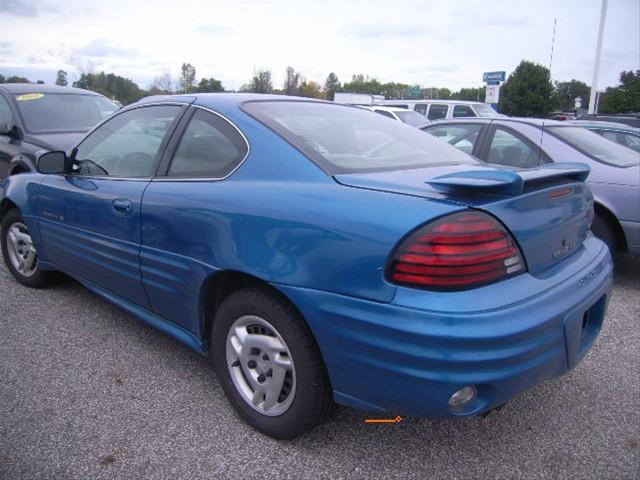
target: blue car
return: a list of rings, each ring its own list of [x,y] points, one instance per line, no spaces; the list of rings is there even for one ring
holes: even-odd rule
[[[543,381],[567,372],[584,357],[600,331],[612,285],[612,261],[606,245],[589,233],[594,201],[585,180],[589,168],[581,164],[552,164],[520,173],[486,165],[419,130],[358,108],[302,98],[240,94],[206,94],[190,96],[151,97],[125,108],[96,127],[70,152],[45,152],[37,158],[37,172],[9,176],[0,183],[3,257],[11,274],[23,285],[44,287],[54,271],[64,272],[134,315],[210,357],[226,395],[241,417],[260,431],[276,438],[292,438],[315,426],[331,412],[334,402],[383,415],[458,417],[483,414]]]

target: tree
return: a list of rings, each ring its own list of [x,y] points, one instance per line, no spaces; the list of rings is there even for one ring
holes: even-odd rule
[[[325,95],[328,100],[333,100],[336,92],[340,91],[341,87],[339,80],[337,76],[333,71],[327,77],[325,82],[324,89]]]
[[[73,83],[74,87],[86,89],[100,93],[110,98],[115,98],[125,105],[136,101],[142,97],[144,93],[134,82],[129,79],[110,73],[101,72],[97,74],[89,73],[87,74],[83,73],[79,79]]]
[[[588,106],[590,95],[590,89],[588,85],[583,82],[573,79],[571,81],[565,82],[555,82],[555,87],[556,107],[561,109],[568,110],[575,108],[575,99],[579,97],[581,98],[581,106],[585,108]]]
[[[608,87],[605,92],[601,94],[598,109],[600,113],[615,113],[640,112],[640,70],[634,71],[624,71],[620,73],[620,85],[617,87]]]
[[[36,84],[44,84],[46,83],[42,80],[38,80],[37,79]]]
[[[0,74],[0,83],[5,83],[5,79],[4,75]]]
[[[343,83],[342,90],[346,92],[370,94],[382,94],[383,90],[382,84],[376,78],[370,78],[368,75],[358,74],[352,76],[352,81],[344,84]]]
[[[451,98],[451,90],[447,88],[433,87],[423,88],[422,93],[424,98],[433,99],[447,99]]]
[[[544,66],[531,62],[523,60],[500,89],[499,109],[501,113],[523,117],[532,117],[545,116],[554,108],[554,92],[549,70]]]
[[[27,78],[13,75],[7,78],[6,77],[5,83],[31,83]]]
[[[67,76],[67,72],[63,70],[58,70],[56,79],[55,84],[61,86],[66,86],[68,85]]]
[[[299,90],[300,84],[300,74],[295,71],[291,66],[288,66],[286,70],[286,76],[283,88],[286,95],[297,95]]]
[[[324,98],[324,96],[321,85],[314,81],[308,81],[307,82],[305,78],[300,85],[298,91],[298,95],[303,97],[318,98]]]
[[[473,101],[484,102],[485,98],[486,90],[485,88],[479,88],[473,87],[471,88],[462,88],[457,92],[453,92],[450,97],[452,99],[469,101]]]
[[[249,91],[256,93],[271,93],[273,90],[272,79],[272,75],[270,70],[262,69],[255,73],[250,85],[248,87]]]
[[[210,79],[202,78],[193,91],[203,93],[212,92],[225,92],[224,88],[222,85],[221,81],[215,79],[215,78],[211,77]]]
[[[180,80],[180,88],[183,93],[189,93],[193,88],[195,80],[196,72],[196,68],[189,63],[183,63],[181,69]]]
[[[172,94],[175,90],[175,82],[172,76],[169,72],[163,72],[162,74],[154,78],[151,84],[150,92],[153,92],[153,94]]]

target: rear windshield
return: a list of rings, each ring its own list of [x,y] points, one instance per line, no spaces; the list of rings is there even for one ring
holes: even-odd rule
[[[498,117],[499,115],[491,106],[483,104],[475,104],[473,105],[479,116],[484,117]]]
[[[98,95],[70,94],[31,93],[29,94],[16,94],[14,97],[27,131],[31,133],[78,132],[88,130],[119,108],[117,105],[106,98]]]
[[[468,155],[416,128],[399,122],[391,122],[385,117],[363,109],[329,103],[275,100],[248,102],[242,106],[245,111],[278,133],[331,174],[427,167],[434,165],[467,163],[472,164],[479,163]]]
[[[630,149],[620,145],[582,127],[557,126],[555,127],[546,127],[546,130],[558,137],[566,143],[599,162],[619,167],[630,167],[640,165],[640,158],[637,153]]]
[[[402,122],[415,127],[419,127],[424,126],[427,122],[424,116],[417,112],[410,110],[405,111],[394,111],[394,112]]]

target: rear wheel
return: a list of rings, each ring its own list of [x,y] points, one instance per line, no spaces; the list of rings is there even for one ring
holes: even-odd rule
[[[595,236],[599,238],[606,243],[610,250],[613,257],[616,254],[618,249],[618,240],[613,226],[606,218],[599,214],[596,214],[591,228]]]
[[[212,331],[211,344],[213,362],[224,391],[233,406],[244,420],[261,432],[278,439],[291,439],[314,427],[328,415],[333,405],[330,383],[317,346],[308,328],[296,310],[276,293],[263,288],[252,287],[232,293],[217,310]]]
[[[46,286],[50,281],[50,272],[44,271],[40,268],[37,252],[34,245],[29,231],[22,217],[17,209],[13,209],[4,215],[2,222],[1,233],[1,243],[2,251],[5,263],[10,272],[17,281],[27,286],[38,288]]]

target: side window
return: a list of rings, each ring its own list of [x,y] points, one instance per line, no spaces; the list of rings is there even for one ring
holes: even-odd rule
[[[596,131],[605,138],[615,143],[619,143],[619,141],[617,133],[613,131],[603,130],[599,130],[601,131]]]
[[[198,109],[191,119],[181,139],[168,171],[168,176],[221,178],[231,173],[247,154],[247,146],[245,141],[235,128],[222,118],[202,110]]]
[[[472,109],[468,106],[464,105],[455,105],[453,111],[453,117],[474,117],[476,116]]]
[[[431,104],[428,114],[428,120],[435,120],[439,119],[446,118],[448,109],[448,105],[436,104]]]
[[[638,152],[640,152],[640,137],[632,134],[623,133],[619,133],[619,134],[622,138],[624,142],[623,145],[625,145],[630,148]]]
[[[395,120],[395,117],[389,112],[381,110],[375,110],[375,112],[379,114],[390,118]]]
[[[76,155],[77,167],[75,173],[81,175],[121,177],[149,177],[154,176],[161,144],[174,121],[181,110],[181,106],[151,106],[130,110],[114,117],[95,130],[79,147]]]
[[[0,123],[6,123],[7,127],[11,128],[13,126],[14,122],[13,116],[8,103],[4,97],[0,96]]]
[[[482,125],[472,124],[456,124],[454,125],[443,125],[431,127],[426,129],[427,132],[447,142],[462,151],[468,154],[471,154],[480,132],[482,128]]]
[[[495,132],[491,141],[487,158],[488,163],[504,165],[512,167],[525,168],[533,168],[544,162],[540,149],[527,142],[510,132],[499,128]]]
[[[416,104],[415,107],[415,111],[425,116],[426,116],[427,112],[427,104]]]

